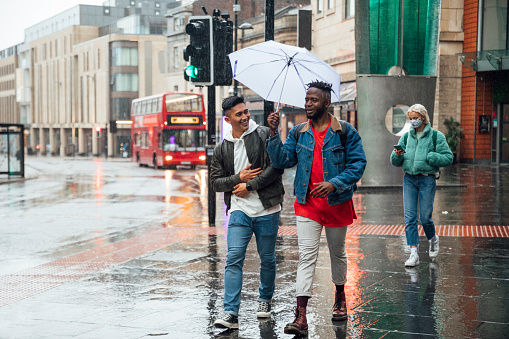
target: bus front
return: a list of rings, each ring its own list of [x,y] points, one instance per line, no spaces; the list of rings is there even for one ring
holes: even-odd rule
[[[206,140],[206,128],[205,111],[202,94],[197,93],[167,93],[164,97],[164,109],[163,113],[164,125],[160,139],[160,147],[163,153],[163,166],[168,167],[174,167],[178,165],[187,165],[193,167],[206,164],[205,146]]]

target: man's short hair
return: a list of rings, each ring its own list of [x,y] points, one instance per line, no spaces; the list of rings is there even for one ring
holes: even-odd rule
[[[317,80],[307,84],[308,89],[312,88],[316,88],[321,90],[326,96],[327,100],[331,100],[331,91],[333,91],[332,88],[332,84]]]
[[[226,114],[226,112],[230,110],[235,106],[241,103],[245,103],[245,101],[243,97],[237,96],[232,96],[225,98],[222,103],[222,109],[224,114]]]

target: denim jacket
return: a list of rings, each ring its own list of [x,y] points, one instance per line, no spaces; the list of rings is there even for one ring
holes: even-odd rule
[[[335,117],[330,114],[331,124],[323,141],[322,152],[324,175],[324,180],[332,183],[336,190],[327,196],[329,205],[336,205],[352,199],[353,193],[357,188],[356,184],[362,177],[367,163],[363,146],[359,134],[351,124],[346,123],[347,135],[345,147],[341,145],[340,135],[341,125]],[[267,150],[272,164],[275,168],[290,168],[297,165],[297,169],[294,182],[294,193],[299,203],[304,204],[306,200],[313,159],[314,143],[314,137],[309,120],[300,133],[300,137],[296,140],[294,136],[295,127],[290,130],[284,146],[278,134],[268,140]]]

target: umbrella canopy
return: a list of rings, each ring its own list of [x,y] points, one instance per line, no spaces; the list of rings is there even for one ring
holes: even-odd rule
[[[318,80],[332,84],[331,102],[339,102],[340,96],[340,76],[334,69],[304,48],[295,47],[271,41],[267,41],[229,54],[234,78],[255,92],[266,100],[304,108],[307,89],[306,84]]]

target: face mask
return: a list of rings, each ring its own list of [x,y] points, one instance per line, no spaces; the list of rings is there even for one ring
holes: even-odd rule
[[[413,128],[417,128],[421,126],[422,122],[422,120],[418,119],[414,119],[416,120],[410,120],[410,124],[411,124]]]

